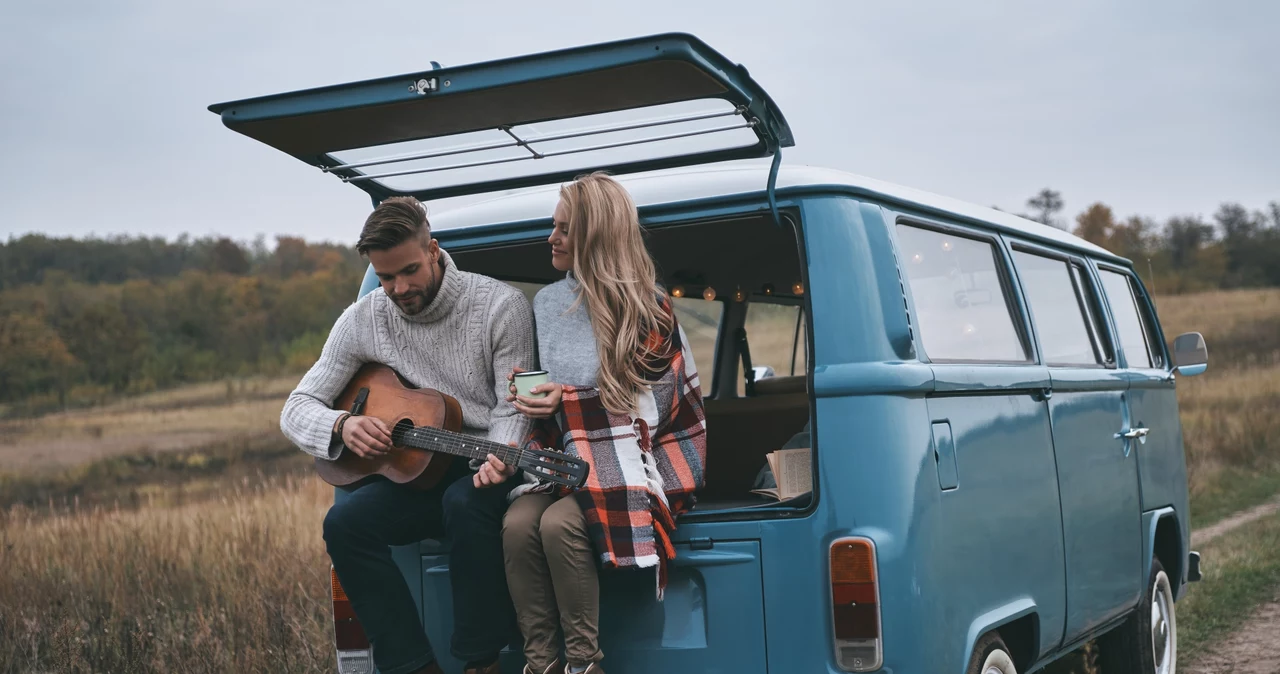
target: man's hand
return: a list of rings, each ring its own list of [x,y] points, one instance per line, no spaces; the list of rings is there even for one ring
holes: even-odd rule
[[[481,488],[493,486],[503,483],[514,474],[516,470],[515,466],[508,466],[492,454],[487,454],[487,460],[480,467],[473,477],[473,485],[477,488]],[[515,447],[514,443],[508,443]]]
[[[352,416],[346,420],[342,430],[342,438],[344,445],[362,458],[374,458],[387,454],[391,449],[391,431],[382,420],[367,416]]]

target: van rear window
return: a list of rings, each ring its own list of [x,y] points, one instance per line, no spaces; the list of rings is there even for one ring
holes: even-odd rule
[[[916,312],[915,319],[927,356],[934,361],[1027,362],[1027,350],[1014,324],[994,247],[988,242],[899,223],[897,230],[904,258],[903,262]]]

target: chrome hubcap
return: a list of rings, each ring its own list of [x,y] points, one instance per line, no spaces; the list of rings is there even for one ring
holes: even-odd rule
[[[1151,612],[1151,639],[1155,669],[1158,674],[1167,674],[1171,672],[1174,658],[1175,638],[1171,598],[1169,594],[1167,582],[1163,574],[1157,578],[1152,589]]]

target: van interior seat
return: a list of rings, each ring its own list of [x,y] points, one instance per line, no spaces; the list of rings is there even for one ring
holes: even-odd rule
[[[802,375],[792,376],[769,377],[756,381],[754,385],[756,396],[769,396],[794,393],[803,393],[807,391],[806,377]]]
[[[805,376],[777,378],[798,381],[799,389],[792,392],[763,392],[758,385],[773,378],[757,381],[756,396],[742,398],[708,399],[704,402],[707,427],[707,461],[705,469],[705,485],[697,494],[700,505],[714,501],[739,501],[750,498],[750,491],[761,468],[766,465],[766,453],[779,449],[794,435],[802,430],[809,419],[809,402],[805,387]],[[779,388],[794,387],[796,383],[789,381]]]

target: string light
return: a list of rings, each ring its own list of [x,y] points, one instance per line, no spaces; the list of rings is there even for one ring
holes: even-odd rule
[[[702,297],[707,301],[713,301],[716,296],[716,292],[714,288],[709,286],[704,289],[702,293]]]
[[[745,294],[739,286],[735,291],[733,297],[735,302],[741,302],[745,301]]]
[[[671,296],[677,298],[681,298],[685,296],[685,292],[683,287],[677,285],[672,288],[670,292]]]
[[[792,293],[795,295],[804,295],[804,286],[802,282],[798,281],[792,285]]]
[[[774,288],[773,284],[765,283],[762,288],[762,293],[766,296],[772,296],[774,292]]]

